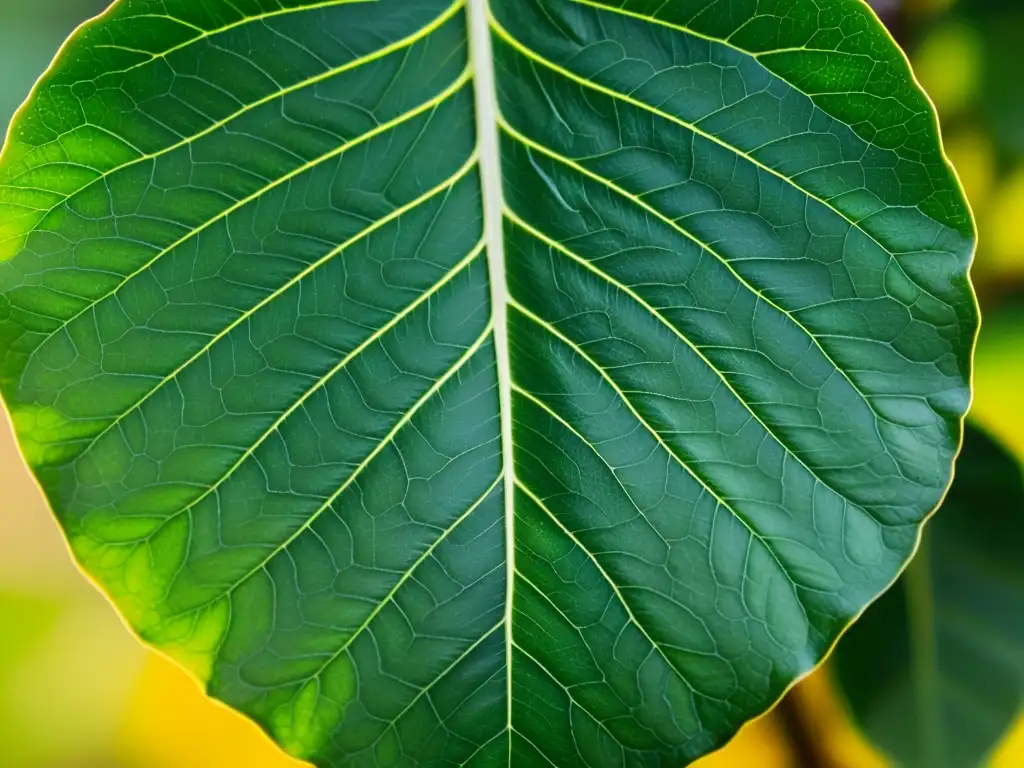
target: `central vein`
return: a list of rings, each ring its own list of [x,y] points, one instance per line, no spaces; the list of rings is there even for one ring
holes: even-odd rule
[[[512,722],[512,611],[515,567],[514,552],[514,476],[512,443],[511,380],[509,357],[507,316],[508,298],[504,255],[502,178],[499,151],[498,110],[489,22],[488,0],[468,0],[467,9],[472,67],[474,79],[477,127],[484,214],[484,222],[491,291],[495,351],[497,360],[505,503],[506,588],[505,629],[508,728]]]

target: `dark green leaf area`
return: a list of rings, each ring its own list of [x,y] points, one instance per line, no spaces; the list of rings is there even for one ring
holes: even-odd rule
[[[26,455],[79,559],[144,639],[188,665],[213,695],[259,722],[286,750],[319,766],[680,766],[721,745],[823,658],[841,631],[898,573],[947,485],[967,403],[976,314],[967,274],[974,238],[968,210],[940,147],[934,117],[900,53],[864,4],[851,0],[710,3],[633,0],[122,0],[72,38],[16,120],[0,166],[0,388]]]

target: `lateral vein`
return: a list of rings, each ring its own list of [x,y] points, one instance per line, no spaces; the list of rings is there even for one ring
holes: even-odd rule
[[[179,616],[200,611],[211,604],[228,596],[262,570],[278,555],[285,550],[323,514],[362,474],[372,462],[394,439],[428,401],[432,399],[449,380],[457,374],[490,338],[493,330],[493,324],[489,323],[477,339],[434,383],[407,411],[340,485],[297,529],[271,551],[255,566],[213,599],[168,618],[173,619]]]
[[[404,48],[410,47],[433,32],[462,8],[464,0],[458,0],[437,19],[408,36],[356,59],[334,67],[286,87],[278,89],[230,114],[199,131],[159,150],[144,154],[103,171],[80,187],[63,195],[47,189],[38,190],[50,194],[58,194],[60,199],[48,209],[26,209],[38,214],[44,219],[56,209],[96,183],[123,169],[160,157],[192,143],[224,127],[248,112],[282,97],[327,80],[352,69],[356,69]],[[50,162],[35,166],[30,170],[35,171],[52,165],[61,166],[71,165],[92,171],[97,170],[87,166],[62,162]],[[330,0],[325,6],[346,2],[364,2],[368,0]],[[28,189],[13,183],[4,186],[15,189]]]
[[[575,535],[531,489],[517,479],[516,483],[519,488],[539,509],[545,513],[570,540],[594,565],[613,592],[631,622],[644,637],[665,663],[692,692],[693,688],[686,676],[667,656],[661,645],[654,640],[643,624],[639,622],[621,591],[616,581],[612,579],[594,553],[590,552]]]
[[[704,353],[700,348],[661,313],[629,286],[621,282],[568,247],[550,237],[526,222],[511,209],[506,209],[505,216],[509,221],[552,249],[562,254],[613,287],[626,294],[689,348],[719,379],[740,404],[769,435],[806,470],[819,483],[845,501],[845,497],[829,484],[819,477],[818,473],[809,466],[800,455],[783,440],[739,393],[728,378]]]
[[[606,187],[626,200],[631,202],[676,231],[715,258],[728,270],[741,285],[757,298],[783,315],[806,335],[808,339],[872,412],[876,419],[882,419],[875,407],[846,371],[838,365],[822,344],[820,338],[802,323],[796,316],[764,294],[742,276],[727,258],[663,212],[619,186],[611,180],[584,167],[575,161],[524,135],[502,118],[500,122],[501,128],[514,140],[572,169],[578,173]]]
[[[138,408],[163,386],[172,381],[185,369],[205,354],[215,344],[265,306],[280,296],[307,276],[354,244],[387,224],[419,206],[442,191],[451,187],[467,174],[476,165],[476,157],[471,155],[464,165],[452,176],[413,200],[374,222],[302,270],[251,308],[242,313],[233,321],[215,335],[195,353],[162,379],[142,397],[128,408],[106,427],[89,441],[81,453],[88,451],[95,443],[116,426],[129,414]]]
[[[164,256],[203,232],[210,227],[280,186],[334,158],[384,133],[437,107],[460,90],[470,80],[468,69],[441,92],[432,98],[401,114],[299,166],[267,184],[223,210],[163,248],[140,266],[127,275],[112,289],[97,298],[92,300],[47,334],[37,348],[69,326],[74,321],[104,301],[115,295],[130,281],[151,267]]]
[[[335,653],[330,656],[310,678],[318,677],[335,660],[344,653],[367,628],[385,607],[392,602],[400,588],[411,578],[420,565],[430,557],[434,552],[462,522],[472,515],[481,504],[489,498],[494,489],[500,484],[502,477],[500,473],[481,496],[477,499],[446,528],[440,534],[402,574],[393,586]]]
[[[430,287],[347,354],[326,373],[320,377],[279,416],[241,455],[222,476],[212,483],[200,496],[189,502],[187,506],[172,514],[162,523],[161,527],[178,515],[197,505],[231,477],[234,473],[259,447],[272,434],[317,391],[324,386],[336,375],[373,344],[377,342],[420,306],[428,301],[453,279],[475,261],[482,251],[482,246],[477,246],[437,282]]]
[[[731,513],[750,535],[761,543],[778,566],[789,583],[796,587],[784,565],[767,540],[746,517],[742,515],[731,505],[685,461],[673,449],[664,438],[640,413],[627,395],[604,368],[577,344],[548,322],[512,299],[511,303],[518,312],[565,345],[583,360],[587,362],[616,393],[623,404],[672,460],[692,478],[724,509]]]

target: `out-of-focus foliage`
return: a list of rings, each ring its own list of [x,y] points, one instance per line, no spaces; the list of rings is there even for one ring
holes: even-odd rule
[[[1010,306],[990,311],[986,316],[984,330],[976,352],[975,395],[972,416],[1014,451],[1018,458],[1024,456],[1024,398],[1020,384],[1024,379],[1024,306]]]
[[[1024,364],[1024,231],[1024,93],[1018,76],[1024,64],[1024,3],[992,0],[906,0],[896,15],[895,32],[908,51],[920,80],[933,99],[940,114],[946,148],[959,173],[978,222],[980,239],[973,275],[985,319],[976,358],[974,419],[1012,450],[1018,464],[1024,456],[1024,400],[1019,393]],[[986,723],[998,733],[1003,724],[997,722],[1024,694],[1024,662],[1010,648],[1000,673],[1006,676],[1001,685],[985,684],[985,667],[998,666],[995,661],[960,659],[973,667],[974,687],[963,692],[965,700],[975,699],[975,705],[964,706],[960,722],[966,732],[956,732],[957,721],[944,723],[946,739],[962,747],[969,741],[969,732]],[[988,559],[1001,562],[1011,572],[1004,577],[1004,591],[1024,582],[1019,555],[1020,537],[1006,531],[994,534],[993,514],[1017,531],[1024,525],[1024,511],[1013,501],[1013,492],[991,488],[986,496],[977,493],[969,511],[991,535],[1007,537],[1015,547],[1002,561],[995,551]],[[1024,765],[1024,727],[1017,726],[991,758],[991,765],[1007,768]],[[1021,611],[1003,606],[1001,624],[1019,636],[1022,630]],[[948,685],[963,685],[963,675],[943,678]],[[984,629],[976,617],[970,630],[980,634]],[[968,599],[977,609],[982,602],[971,595]],[[858,625],[852,632],[869,631],[867,625]],[[937,516],[936,529],[945,522]],[[1013,506],[993,509],[999,503]],[[980,741],[973,748],[985,749]]]
[[[1024,485],[1018,460],[984,431],[969,422],[955,478],[945,502],[928,526],[914,561],[893,589],[884,594],[847,633],[833,655],[836,678],[860,727],[902,765],[935,768],[970,768],[982,761],[1016,717],[1024,692],[1024,575],[1021,571],[1020,544],[1024,539]]]
[[[0,80],[0,124],[5,127],[10,116],[25,98],[29,87],[52,60],[57,49],[76,25],[85,19],[102,11],[106,4],[103,0],[39,0],[35,2],[0,2]]]
[[[77,572],[40,495],[16,453],[8,425],[0,417],[0,765],[21,768],[301,768],[302,764],[283,756],[255,726],[204,697],[196,684],[174,664],[141,648],[116,617],[111,607]],[[885,10],[942,116],[946,147],[959,172],[979,222],[981,239],[975,275],[986,317],[976,361],[974,418],[1024,460],[1024,310],[1014,307],[1024,296],[1024,90],[1018,84],[1024,61],[1024,3],[1011,0],[885,0]],[[106,0],[0,0],[0,127],[4,124],[75,24],[101,10]],[[886,762],[859,736],[831,687],[825,669],[794,690],[792,703],[829,768],[885,768]],[[774,713],[747,726],[726,749],[699,762],[699,768],[786,768],[796,765],[782,717]],[[993,755],[992,768],[1024,767],[1024,725],[1019,724]]]
[[[974,276],[984,307],[988,300],[1017,289],[1024,278],[1024,229],[1019,225],[1024,212],[1024,90],[1020,86],[1019,73],[1024,65],[1024,4],[1007,0],[918,0],[907,3],[904,41],[919,79],[931,96],[940,114],[947,150],[963,182],[978,221],[980,241]]]

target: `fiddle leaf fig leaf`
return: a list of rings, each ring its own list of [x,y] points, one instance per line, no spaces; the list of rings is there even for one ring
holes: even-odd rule
[[[907,768],[971,768],[982,764],[1017,716],[1024,699],[1024,575],[1019,552],[1024,533],[1024,483],[1017,458],[979,427],[968,424],[953,485],[944,503],[927,526],[921,547],[908,571],[866,613],[837,646],[832,667],[841,690],[856,721],[873,742]]]
[[[898,575],[947,485],[969,397],[970,354],[978,320],[967,275],[975,234],[966,204],[941,148],[934,114],[897,47],[861,0],[720,3],[702,0],[122,0],[73,35],[14,122],[0,166],[0,387],[22,447],[83,568],[103,587],[141,637],[189,667],[212,695],[259,722],[286,751],[320,766],[433,765],[625,766],[686,764],[720,745],[822,659],[844,627]]]

